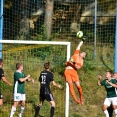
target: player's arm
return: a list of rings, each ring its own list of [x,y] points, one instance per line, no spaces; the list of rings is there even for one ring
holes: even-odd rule
[[[97,81],[98,86],[101,86],[101,80],[102,76],[98,76],[98,83]]]
[[[34,79],[32,78],[28,78],[27,81],[30,82],[34,83]]]
[[[30,75],[28,75],[24,78],[19,78],[20,83],[21,82],[24,82],[30,78]]]
[[[57,87],[61,89],[63,87],[59,84],[58,84],[54,81],[52,81],[53,86]]]
[[[4,77],[2,77],[2,81],[7,84],[11,86],[13,85]]]
[[[52,78],[50,80],[52,81],[52,85],[61,89],[63,87],[59,84],[58,84],[54,81],[54,77],[52,73],[50,78]]]
[[[81,41],[77,47],[76,50],[80,50],[81,46],[83,45],[83,41]]]
[[[116,88],[117,88],[117,84],[115,84],[111,82],[110,82],[107,80],[106,82],[112,86]]]

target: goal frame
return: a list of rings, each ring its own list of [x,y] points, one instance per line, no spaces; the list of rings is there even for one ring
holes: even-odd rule
[[[69,60],[70,56],[71,42],[67,42],[53,41],[35,41],[31,40],[33,41],[29,40],[31,41],[23,40],[0,40],[0,44],[31,44],[35,45],[40,44],[55,45],[63,45],[67,46],[67,62]],[[69,87],[67,82],[66,85],[66,90],[65,105],[65,117],[69,117]],[[1,50],[1,54],[0,52],[2,58],[2,48]]]

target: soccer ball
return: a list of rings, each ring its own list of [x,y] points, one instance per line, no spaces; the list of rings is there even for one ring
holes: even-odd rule
[[[83,32],[82,31],[78,31],[76,35],[78,38],[82,38],[83,36]]]

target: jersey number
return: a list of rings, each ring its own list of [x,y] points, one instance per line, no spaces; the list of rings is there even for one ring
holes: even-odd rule
[[[41,84],[46,84],[46,76],[44,75],[42,75],[41,78],[42,79]]]

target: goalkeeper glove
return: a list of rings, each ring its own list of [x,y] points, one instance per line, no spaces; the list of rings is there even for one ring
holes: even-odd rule
[[[85,42],[87,38],[86,36],[83,36],[82,39],[83,42]]]

